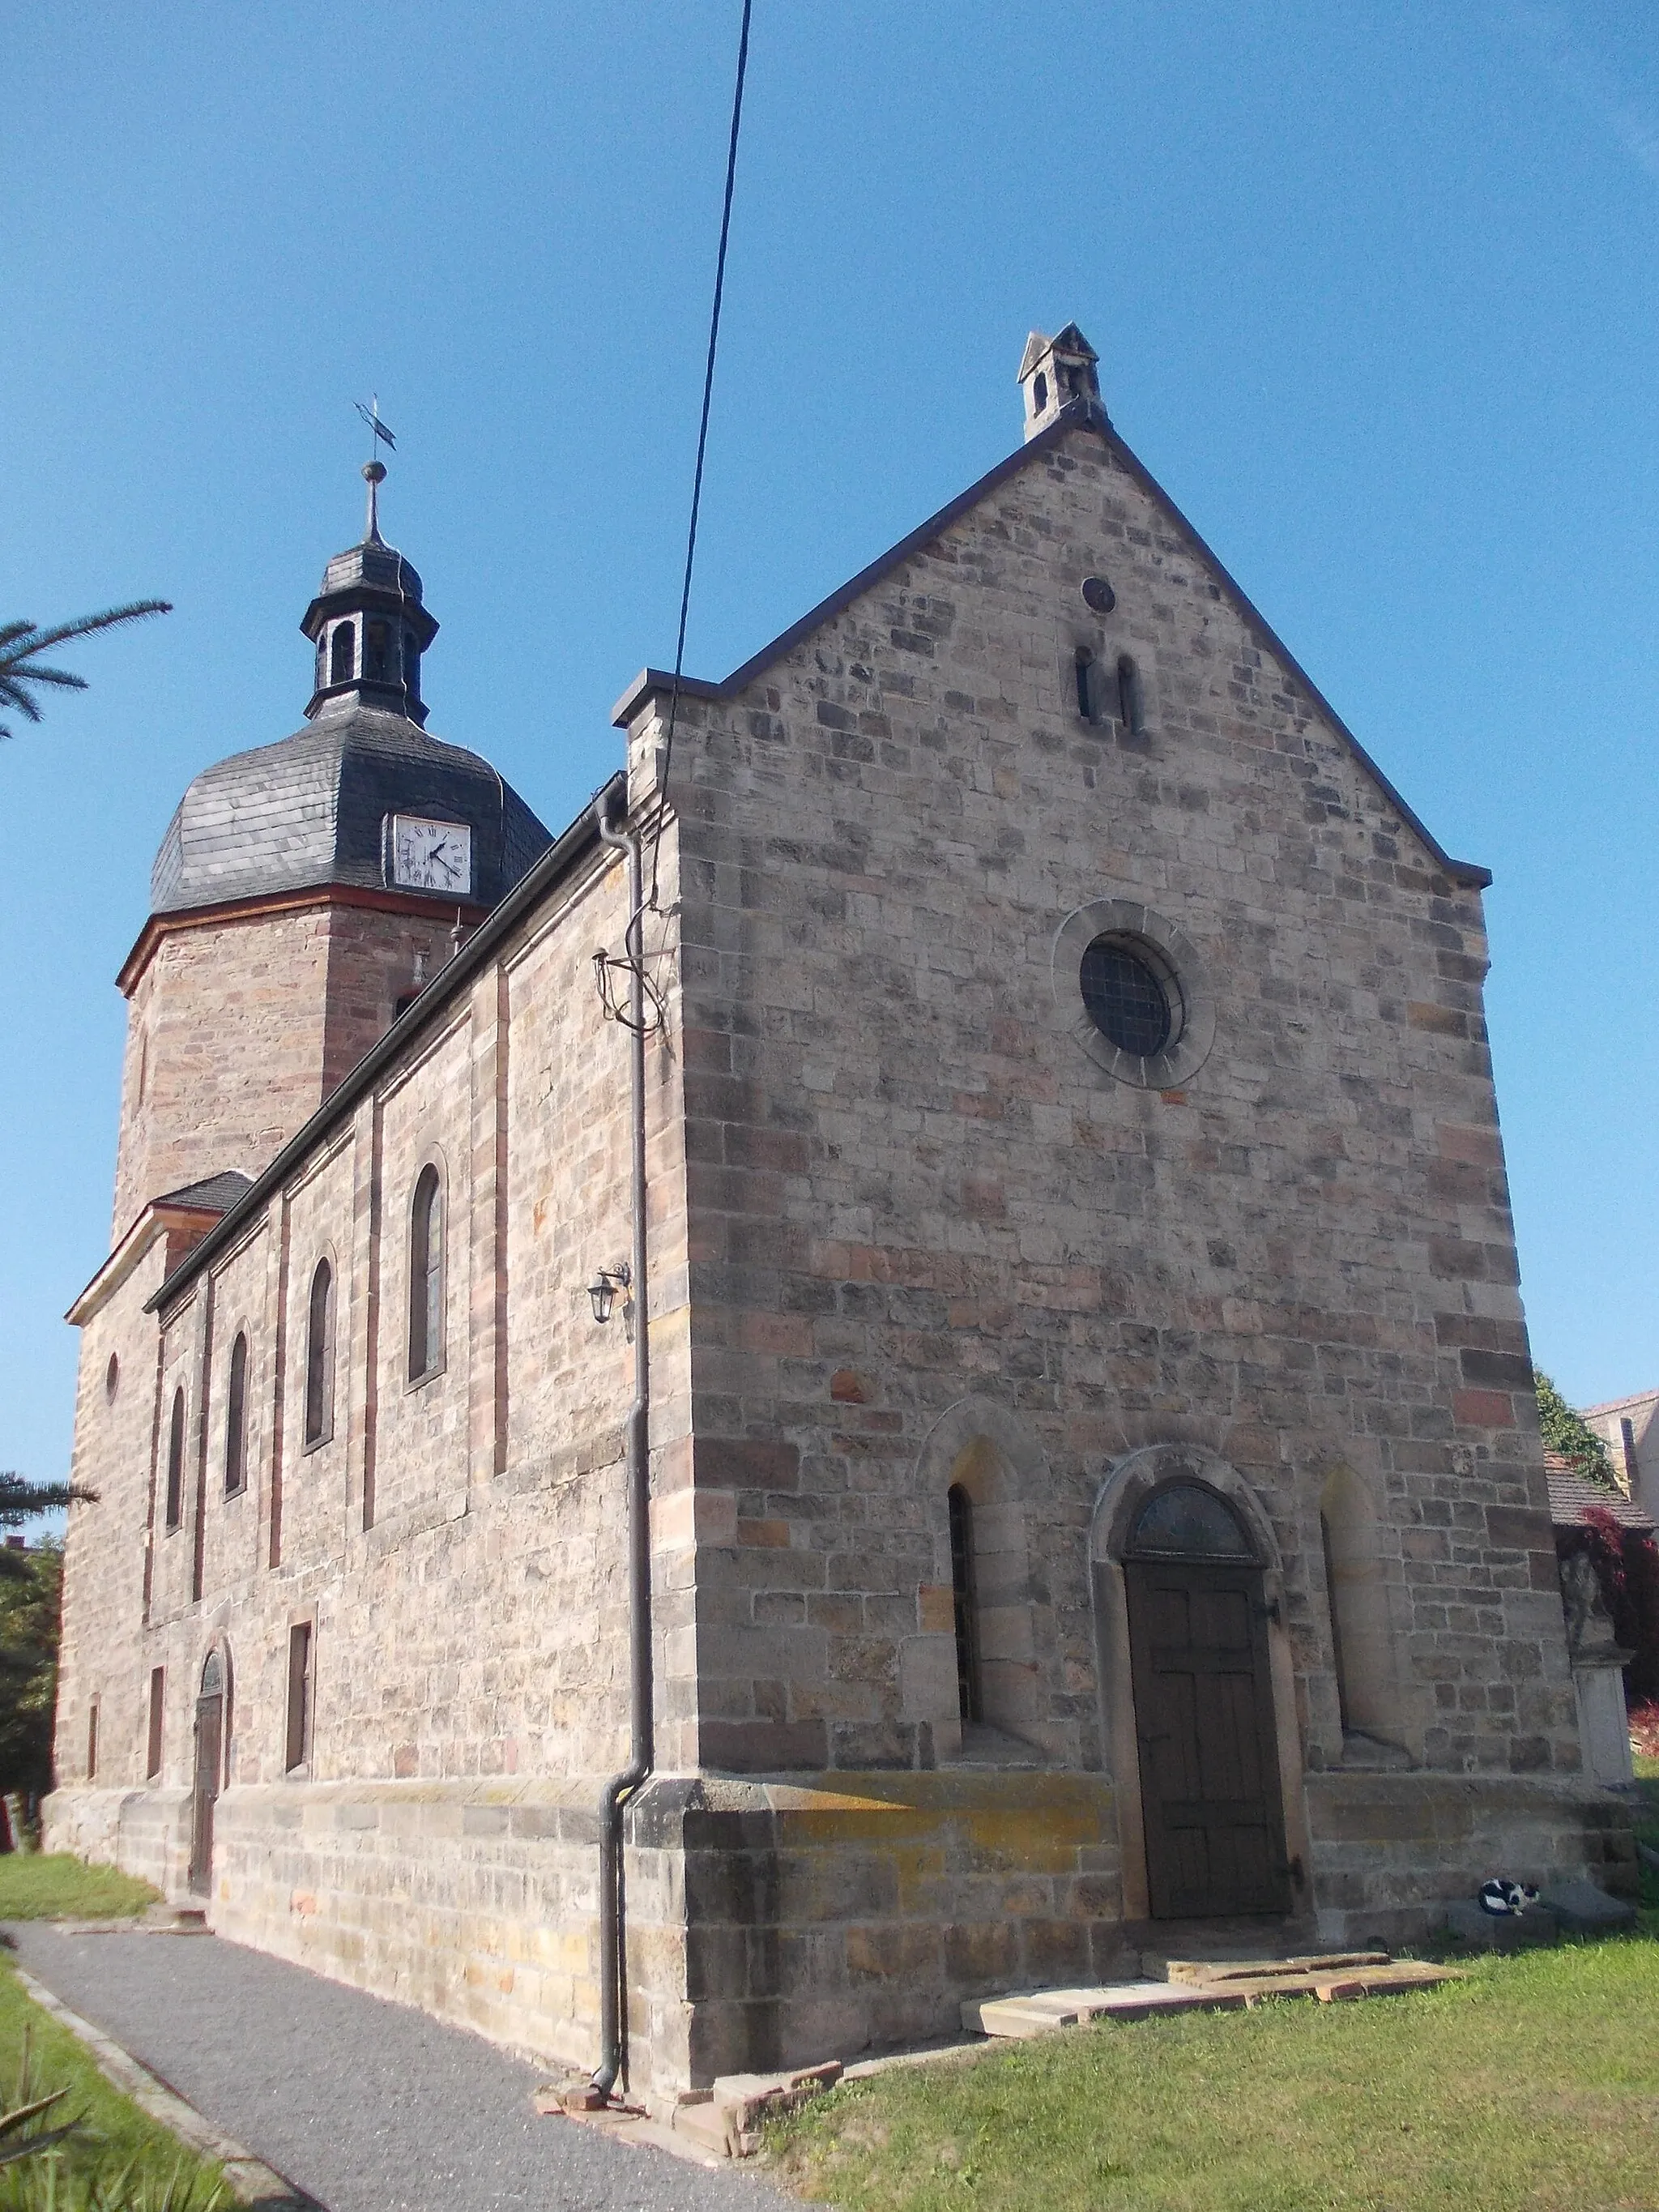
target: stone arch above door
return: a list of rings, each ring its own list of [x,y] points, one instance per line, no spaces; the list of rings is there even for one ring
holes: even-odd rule
[[[1259,1562],[1271,1575],[1282,1573],[1282,1560],[1273,1526],[1251,1486],[1225,1462],[1200,1447],[1178,1443],[1143,1447],[1115,1463],[1097,1495],[1091,1525],[1091,1562],[1121,1561],[1131,1530],[1140,1510],[1153,1492],[1171,1482],[1183,1479],[1199,1482],[1218,1492],[1237,1515],[1256,1547]]]

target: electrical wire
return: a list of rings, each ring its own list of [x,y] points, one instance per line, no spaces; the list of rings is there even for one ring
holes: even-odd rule
[[[651,884],[647,903],[653,911],[658,905],[658,859],[666,806],[675,732],[682,683],[684,649],[721,310],[749,45],[752,0],[744,0],[736,72],[720,236],[673,674],[661,772],[658,781],[658,803],[652,830]]]

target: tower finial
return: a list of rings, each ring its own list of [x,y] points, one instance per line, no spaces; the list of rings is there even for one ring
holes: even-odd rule
[[[362,472],[368,486],[367,518],[364,544],[379,543],[377,486],[386,479],[386,471],[378,458],[378,447],[382,442],[395,451],[396,437],[379,416],[377,393],[368,405],[356,402],[357,412],[371,431],[371,456]]]
[[[378,487],[386,478],[387,472],[383,464],[374,459],[363,466],[362,473],[368,487],[364,543],[381,543],[378,523]]]

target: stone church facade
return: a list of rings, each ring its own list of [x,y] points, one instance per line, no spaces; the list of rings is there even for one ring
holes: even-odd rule
[[[627,2061],[647,2095],[950,2029],[965,1997],[1119,1972],[1139,1942],[1224,1917],[1323,1941],[1401,1940],[1492,1872],[1629,1882],[1626,1816],[1583,1776],[1482,1008],[1484,872],[1442,851],[1111,428],[1076,327],[1027,348],[1022,448],[724,683],[686,682],[664,803],[668,678],[647,670],[618,705],[626,766],[557,839],[477,758],[426,737],[418,664],[434,629],[412,571],[369,528],[306,617],[319,659],[307,730],[198,779],[158,859],[151,917],[122,975],[131,1009],[113,1250],[71,1313],[83,1337],[68,1560],[52,1840],[201,1898],[215,1928],[555,2059],[592,2064],[600,2014],[600,1794],[629,1745],[625,1458],[634,1286],[601,1325],[593,1300],[630,1248],[630,1041],[595,987],[595,949],[621,957],[630,916],[622,838],[641,836],[659,894],[643,916],[653,1768],[623,1813]]]

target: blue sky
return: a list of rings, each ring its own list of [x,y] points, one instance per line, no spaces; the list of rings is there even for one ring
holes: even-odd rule
[[[1659,454],[1654,393],[1659,157],[1659,27],[1650,2],[1333,7],[1325,0],[759,1],[688,666],[721,675],[1018,442],[1015,371],[1027,328],[1077,319],[1096,343],[1112,416],[1444,844],[1492,866],[1491,1018],[1534,1348],[1580,1402],[1659,1382],[1656,1321],[1652,890]],[[672,657],[738,4],[192,6],[56,3],[29,10],[0,156],[1,613],[49,621],[139,594],[173,599],[173,616],[79,650],[91,689],[0,750],[6,864],[0,870],[0,1466],[61,1474],[70,1436],[75,1339],[60,1316],[106,1249],[123,1006],[112,980],[144,918],[149,860],[182,787],[205,763],[299,726],[311,663],[296,624],[328,556],[358,535],[363,438],[351,404],[375,391],[400,440],[383,511],[444,627],[426,666],[434,732],[485,751],[555,827],[618,760],[607,708],[640,664]]]

